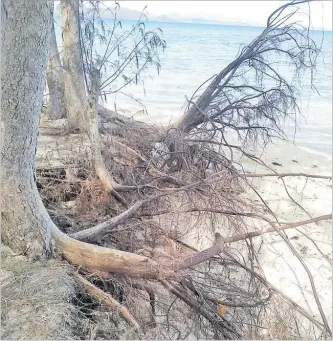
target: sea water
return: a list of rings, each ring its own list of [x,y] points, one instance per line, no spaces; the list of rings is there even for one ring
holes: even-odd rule
[[[125,94],[108,95],[105,105],[111,109],[117,108],[139,120],[151,123],[166,125],[180,117],[184,110],[186,103],[186,98],[190,98],[195,90],[207,79],[218,73],[236,57],[241,47],[249,43],[262,32],[263,28],[255,27],[183,23],[147,22],[146,29],[160,28],[163,32],[163,37],[166,41],[167,47],[164,52],[160,54],[161,69],[159,75],[153,66],[148,73],[142,77],[144,84],[128,86],[121,91]],[[312,91],[305,85],[301,91],[301,98],[299,104],[302,115],[297,118],[297,127],[295,136],[295,125],[291,123],[286,123],[284,129],[289,139],[294,141],[297,145],[311,152],[331,158],[332,148],[332,31],[312,31],[312,37],[318,44],[322,44],[322,52],[318,60],[317,70],[314,83],[319,93]],[[123,29],[129,29],[135,22],[123,20]],[[136,100],[140,101],[147,109],[147,113],[142,114],[142,107]],[[110,27],[113,21],[109,19],[105,19]],[[304,79],[304,84],[309,83],[309,79]]]

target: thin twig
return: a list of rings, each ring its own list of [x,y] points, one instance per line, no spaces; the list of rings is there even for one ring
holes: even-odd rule
[[[278,178],[287,177],[293,177],[293,176],[297,177],[301,176],[304,177],[313,178],[326,179],[331,180],[332,178],[332,176],[328,175],[318,175],[314,174],[298,173],[273,173],[275,174],[269,173],[244,173],[240,175],[242,175],[248,178],[251,177],[280,177]]]

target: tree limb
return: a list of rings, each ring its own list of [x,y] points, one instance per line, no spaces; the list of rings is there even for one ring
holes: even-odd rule
[[[131,314],[126,307],[122,305],[109,294],[103,291],[91,283],[82,276],[76,273],[75,277],[85,289],[91,297],[99,301],[108,307],[119,312],[120,316],[137,330],[140,330],[141,328],[139,324]]]
[[[275,174],[269,173],[254,173],[256,174],[248,173],[239,173],[242,175],[248,178],[253,177],[277,177],[281,178],[286,177],[297,177],[299,176],[311,178],[326,179],[332,179],[332,176],[330,175],[321,175],[302,173],[273,173]]]
[[[274,223],[268,219],[266,219],[273,227],[264,229],[260,231],[250,232],[244,234],[223,238],[218,232],[215,236],[216,239],[213,246],[205,250],[197,252],[185,260],[178,266],[177,271],[185,269],[204,262],[216,255],[220,254],[223,250],[225,244],[239,241],[244,240],[263,235],[264,234],[271,233],[301,226],[320,221],[332,219],[332,214],[328,214],[311,219],[291,224],[285,225],[280,227],[276,227]]]

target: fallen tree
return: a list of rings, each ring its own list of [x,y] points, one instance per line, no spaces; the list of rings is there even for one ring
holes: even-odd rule
[[[201,149],[187,143],[180,156],[189,169],[165,167],[165,162],[174,152],[164,145],[155,147],[161,132],[135,123],[131,126],[127,120],[114,114],[109,115],[115,121],[122,123],[111,137],[113,142],[111,152],[119,155],[108,158],[103,153],[108,152],[108,137],[104,144],[98,125],[98,111],[107,111],[99,107],[98,99],[101,88],[99,71],[90,66],[87,104],[80,108],[84,133],[62,136],[61,145],[55,143],[53,150],[48,143],[50,159],[46,163],[47,151],[37,153],[37,184],[35,181],[34,167],[38,125],[43,91],[43,80],[51,30],[52,10],[48,1],[37,4],[20,2],[13,4],[6,0],[2,4],[5,10],[3,42],[2,81],[5,85],[1,100],[3,140],[2,158],[3,162],[2,183],[2,239],[6,245],[32,259],[46,259],[52,256],[62,256],[82,273],[98,274],[99,278],[128,281],[149,280],[148,284],[135,282],[138,289],[148,291],[152,306],[151,293],[157,291],[162,297],[162,288],[182,301],[182,309],[188,313],[190,308],[196,313],[188,319],[200,322],[195,330],[198,336],[232,339],[246,337],[249,332],[247,312],[258,318],[260,309],[271,300],[270,290],[273,290],[321,331],[324,336],[332,334],[314,286],[313,291],[323,322],[316,320],[289,297],[275,289],[255,271],[255,247],[251,244],[254,237],[275,232],[292,248],[292,244],[286,240],[282,231],[318,221],[331,219],[331,214],[284,226],[274,221],[274,213],[262,214],[259,206],[253,211],[243,209],[252,205],[240,195],[249,183],[245,180],[255,174],[240,173],[223,153],[205,145]],[[108,196],[111,192],[118,202],[110,200],[107,206],[113,210],[109,219],[102,215],[103,222],[93,226],[93,219],[86,219],[91,226],[74,231],[71,224],[65,234],[63,226],[57,226],[51,219],[44,203],[50,212],[52,204],[57,207],[56,213],[61,212],[60,206],[69,190],[74,205],[78,205],[85,184],[96,180],[96,174]],[[235,234],[230,238],[217,235],[213,246],[201,251],[193,251],[179,242],[179,234],[185,225],[174,231],[162,221],[158,224],[151,217],[174,211],[184,213],[206,212],[205,220],[198,219],[198,224],[216,219]],[[132,316],[128,307],[123,310],[122,305],[85,279],[78,277],[90,294],[120,308],[123,315],[137,330],[141,323]],[[238,263],[225,244],[244,240],[252,260],[249,268],[246,261]],[[249,231],[245,218],[260,218],[271,226],[264,230]],[[239,271],[244,271],[246,285],[220,273],[227,272],[229,266],[236,266]],[[217,309],[217,298],[223,293],[234,301],[222,300],[233,312],[222,316]],[[73,146],[82,151],[79,157],[90,161],[93,175],[78,172],[89,169],[69,152]],[[33,35],[17,29],[17,19],[24,20],[35,30]],[[254,42],[267,41],[266,33],[270,33],[276,19],[267,21],[269,29]],[[57,186],[58,199],[48,197],[50,184]],[[163,298],[166,306],[159,309],[168,316],[173,304]],[[32,81],[30,85],[20,82],[22,69]],[[19,51],[27,58],[12,58],[11,51]],[[48,132],[62,129],[54,123]],[[60,171],[43,177],[43,171]],[[55,134],[48,141],[61,139]],[[62,194],[62,183],[67,186]],[[285,6],[276,13],[282,14]],[[41,200],[37,185],[44,201]]]
[[[236,58],[221,71],[204,82],[187,101],[186,109],[182,117],[170,126],[165,140],[172,152],[168,165],[176,162],[178,168],[184,166],[188,158],[184,152],[185,145],[183,139],[188,138],[203,142],[231,146],[230,136],[235,135],[244,149],[255,144],[264,145],[273,138],[285,138],[282,126],[286,118],[294,120],[295,125],[300,114],[299,102],[301,85],[304,75],[310,78],[310,84],[312,88],[317,60],[321,47],[312,39],[308,25],[294,19],[301,11],[301,5],[307,3],[307,0],[300,0],[284,4],[273,12],[269,17],[265,28],[260,35],[249,44],[243,47]],[[310,13],[304,14],[304,22],[309,21]],[[284,66],[289,69],[281,68],[281,60]]]

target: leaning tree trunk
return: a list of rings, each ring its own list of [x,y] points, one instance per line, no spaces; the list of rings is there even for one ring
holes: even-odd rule
[[[87,100],[85,87],[81,48],[80,35],[79,8],[79,0],[62,0],[61,5],[61,12],[63,31],[63,49],[62,56],[64,72],[65,92],[66,111],[67,111],[68,122],[70,130],[78,130],[80,131],[84,129],[84,114],[83,112],[86,107]]]
[[[225,76],[227,68],[226,68],[217,75],[211,83],[201,95],[198,99],[196,103],[191,103],[188,111],[184,113],[182,117],[171,126],[171,128],[175,129],[183,133],[188,133],[202,123],[208,120],[204,113],[210,103],[212,96],[214,92],[217,88],[222,78]]]
[[[45,216],[40,213],[43,205],[36,187],[34,173],[34,157],[36,148],[39,118],[42,102],[46,64],[46,57],[49,53],[49,36],[52,17],[51,2],[46,0],[34,1],[21,1],[3,0],[1,11],[1,38],[2,42],[1,73],[2,92],[1,97],[1,127],[2,145],[1,156],[2,160],[1,183],[1,195],[2,201],[1,210],[2,226],[1,233],[3,242],[17,252],[27,254],[33,258],[45,256],[50,247],[50,231],[45,228]]]
[[[85,117],[86,131],[89,137],[92,153],[92,159],[96,173],[107,190],[111,192],[115,184],[108,171],[105,166],[101,151],[101,141],[99,133],[98,124],[97,112],[99,92],[100,90],[100,76],[98,70],[94,70],[91,74],[91,91],[90,95],[88,99],[88,105],[85,111]]]
[[[55,31],[54,26],[54,22],[52,21],[50,42],[51,46],[51,50],[47,67],[47,82],[49,93],[49,100],[47,108],[47,114],[50,119],[60,119],[66,117],[65,103],[64,84],[63,71],[58,50]]]
[[[183,156],[185,154],[188,147],[183,141],[183,136],[191,131],[207,120],[207,116],[205,115],[205,111],[209,105],[213,94],[227,70],[225,69],[219,73],[198,99],[196,103],[191,103],[189,109],[183,114],[181,118],[172,124],[168,129],[167,134],[163,134],[162,138],[171,153],[169,158],[166,164],[170,169],[178,171],[188,166]]]
[[[98,101],[100,90],[100,73],[97,69],[93,69],[91,73],[91,88],[90,93],[88,99],[88,103],[87,107],[85,111],[85,128],[90,140],[91,150],[92,156],[92,160],[96,173],[103,184],[107,191],[113,195],[116,199],[124,204],[124,206],[128,206],[126,200],[115,190],[124,187],[116,183],[107,169],[104,162],[101,149],[102,142],[100,138],[98,120]]]

